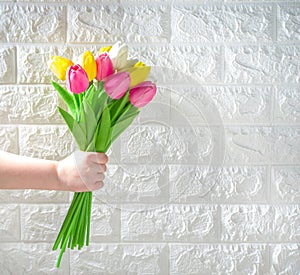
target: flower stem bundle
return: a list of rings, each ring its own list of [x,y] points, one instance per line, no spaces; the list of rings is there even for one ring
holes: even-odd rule
[[[127,60],[127,46],[118,42],[112,46],[101,48],[96,58],[88,51],[81,55],[78,63],[74,63],[70,60],[58,56],[52,57],[49,63],[49,67],[60,80],[66,80],[67,90],[56,82],[52,81],[53,86],[66,104],[68,111],[58,107],[60,113],[73,136],[80,150],[92,152],[106,152],[114,141],[133,121],[139,113],[141,108],[150,102],[156,93],[156,85],[149,81],[145,81],[150,71],[150,67],[137,60]],[[73,249],[77,247],[79,251],[84,245],[88,246],[90,238],[90,227],[92,203],[92,192],[75,192],[71,204],[54,245],[53,250],[61,249],[57,262],[59,268],[65,248]]]

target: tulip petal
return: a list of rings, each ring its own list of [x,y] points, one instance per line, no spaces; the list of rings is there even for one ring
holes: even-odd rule
[[[122,97],[125,94],[129,87],[130,83],[130,77],[129,73],[125,72],[121,72],[119,73],[113,74],[104,79],[104,88],[109,97],[113,99],[118,99]]]
[[[142,82],[147,78],[150,72],[151,68],[150,66],[142,66],[138,67],[132,67],[125,70],[130,73],[131,82],[130,83],[130,87],[133,87]]]
[[[89,81],[90,83],[96,76],[97,69],[96,67],[96,63],[94,57],[94,55],[89,51],[85,51],[79,58],[79,63],[85,71],[87,73]]]

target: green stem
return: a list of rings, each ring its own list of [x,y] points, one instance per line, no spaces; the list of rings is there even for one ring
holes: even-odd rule
[[[80,196],[80,193],[75,193],[70,207],[63,224],[61,227],[60,231],[53,247],[52,250],[56,250],[57,249],[60,242],[63,237],[64,234],[67,229],[75,211],[80,200],[80,199],[77,198]]]
[[[92,201],[92,192],[89,192],[88,201],[88,207],[87,224],[86,241],[86,246],[90,245],[89,244],[90,232],[90,223],[91,217]]]
[[[68,240],[72,231],[74,228],[74,226],[80,212],[82,203],[83,201],[84,196],[81,196],[79,199],[79,204],[77,208],[75,209],[77,210],[74,215],[74,218],[71,223],[68,229],[64,239],[62,245],[56,267],[59,268],[60,266],[61,261],[63,253],[64,253],[67,245]]]

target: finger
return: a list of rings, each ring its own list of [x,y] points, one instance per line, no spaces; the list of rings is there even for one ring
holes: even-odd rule
[[[101,153],[91,152],[87,157],[87,161],[97,164],[103,164],[107,163],[108,159],[107,155],[103,153]]]
[[[105,177],[106,176],[102,173],[98,173],[95,177],[96,181],[103,181]]]
[[[99,174],[102,173],[102,174],[105,173],[106,169],[106,168],[105,164],[96,164],[94,163],[89,166],[88,167],[90,172]]]
[[[104,185],[103,181],[98,181],[92,186],[91,187],[92,191],[98,190],[99,189],[103,187]]]
[[[98,173],[105,173],[107,169],[106,165],[102,164],[99,164],[99,166],[98,164],[96,168],[97,172]]]

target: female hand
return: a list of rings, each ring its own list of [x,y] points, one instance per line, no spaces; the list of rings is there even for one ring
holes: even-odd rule
[[[61,161],[58,162],[57,169],[57,173],[60,185],[59,189],[61,190],[77,192],[94,191],[98,189],[103,187],[104,173],[106,170],[106,165],[108,158],[106,154],[102,153],[89,152],[85,152],[77,150],[69,156]]]

